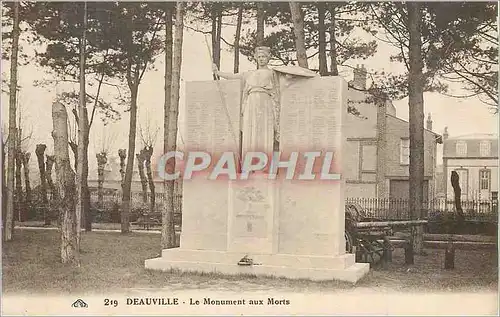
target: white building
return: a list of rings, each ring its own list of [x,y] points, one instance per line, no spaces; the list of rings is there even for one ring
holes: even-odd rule
[[[465,135],[449,138],[447,129],[446,127],[443,137],[443,184],[447,199],[454,199],[454,192],[450,181],[452,171],[456,171],[459,176],[462,200],[478,200],[497,199],[498,195],[498,135],[494,134],[477,134]]]

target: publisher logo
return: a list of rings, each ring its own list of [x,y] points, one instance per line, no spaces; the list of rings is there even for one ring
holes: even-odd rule
[[[88,304],[81,299],[77,299],[71,306],[74,308],[88,308]]]

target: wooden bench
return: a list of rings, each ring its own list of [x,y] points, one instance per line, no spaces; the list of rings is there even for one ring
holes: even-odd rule
[[[398,227],[403,227],[422,226],[427,224],[427,220],[390,221],[372,221],[357,222],[350,224],[349,233],[352,237],[353,243],[356,247],[356,261],[368,260],[369,256],[374,264],[376,254],[384,266],[390,256],[391,245],[387,237],[392,234],[393,228]],[[413,260],[407,259],[410,263]],[[407,254],[411,257],[411,252]]]
[[[155,212],[151,212],[153,213],[144,213],[140,216],[138,218],[136,222],[133,222],[130,224],[142,226],[144,230],[148,230],[152,227],[157,226],[161,226],[161,217],[162,217],[161,213]]]
[[[385,221],[363,222],[359,222],[354,224],[354,227],[358,228],[377,227],[399,227],[404,226],[402,227],[413,226],[419,226],[427,224],[427,220],[408,220],[406,221]]]
[[[345,207],[345,228],[346,252],[352,253],[355,249],[356,261],[362,261],[364,256],[366,262],[371,257],[371,264],[376,262],[376,256],[384,263],[383,259],[389,257],[391,247],[386,237],[392,235],[393,228],[398,227],[404,227],[423,226],[427,224],[427,220],[386,221],[374,218],[372,214],[368,212],[356,203],[347,203]]]
[[[433,249],[445,249],[445,259],[444,263],[445,269],[453,269],[454,265],[455,249],[468,250],[497,250],[498,246],[498,241],[496,237],[490,236],[460,235],[446,234],[424,234],[423,238],[424,238],[423,244],[424,248]],[[410,253],[413,253],[413,247],[410,241],[410,236],[407,234],[400,234],[396,236],[389,236],[382,242],[388,244],[388,255],[382,260],[389,263],[392,259],[391,250],[394,248],[405,248],[405,264],[413,264]]]
[[[142,226],[145,230],[149,230],[152,227],[157,226],[161,226],[162,224],[162,213],[160,212],[154,212],[152,213],[144,213],[140,216],[136,222],[132,222],[131,224]],[[180,226],[182,222],[182,215],[179,213],[174,213],[174,223],[175,227],[180,227]]]

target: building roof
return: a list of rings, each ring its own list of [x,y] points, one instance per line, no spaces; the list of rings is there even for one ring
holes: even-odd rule
[[[491,140],[498,139],[498,134],[492,133],[489,134],[485,133],[474,133],[472,134],[467,134],[453,137],[449,137],[448,140]]]
[[[434,134],[435,137],[437,142],[440,144],[442,144],[442,135],[439,134],[435,132],[424,127],[424,131],[427,131],[433,134]],[[386,116],[390,116],[391,117],[399,120],[405,123],[409,124],[409,122],[401,118],[390,114],[386,114]]]

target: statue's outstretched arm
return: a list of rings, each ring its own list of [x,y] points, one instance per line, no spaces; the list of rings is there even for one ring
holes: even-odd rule
[[[242,74],[238,73],[235,74],[231,73],[220,72],[215,64],[214,63],[212,69],[214,74],[226,79],[240,79],[242,76]]]

